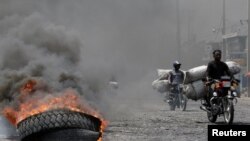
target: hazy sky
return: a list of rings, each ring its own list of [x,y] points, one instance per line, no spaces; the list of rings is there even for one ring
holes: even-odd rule
[[[153,67],[168,67],[176,58],[176,0],[74,0],[70,1],[64,0],[2,0],[0,18],[2,19],[15,14],[24,15],[29,15],[34,12],[38,12],[56,24],[63,25],[67,28],[75,30],[80,33],[85,46],[84,53],[84,57],[88,58],[87,65],[96,66],[111,66],[118,69],[134,69],[140,67],[137,69],[153,69]],[[188,39],[188,35],[192,35],[196,37],[198,41],[207,39],[214,40],[216,35],[212,32],[212,28],[220,28],[222,9],[222,0],[179,0],[180,6],[181,36],[182,43]],[[247,0],[226,0],[226,13],[227,25],[238,23],[240,19],[247,19]],[[183,60],[187,59],[192,60],[191,56]],[[127,67],[128,64],[132,66]]]
[[[183,9],[182,13],[184,14],[186,18],[184,21],[188,21],[187,17],[191,18],[192,21],[191,21],[194,25],[192,28],[200,39],[204,39],[211,38],[213,39],[214,33],[212,32],[212,28],[218,28],[222,26],[222,11],[223,5],[222,7],[223,0],[180,0],[181,5]],[[247,18],[247,9],[248,1],[246,0],[226,0],[225,3],[226,5],[225,10],[226,20],[226,24],[227,28],[226,31],[228,34],[231,30],[231,26],[234,24],[240,24],[240,20],[246,20]]]

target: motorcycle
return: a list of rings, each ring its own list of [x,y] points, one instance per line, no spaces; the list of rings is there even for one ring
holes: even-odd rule
[[[171,87],[169,93],[168,103],[170,107],[170,110],[173,110],[171,111],[175,110],[176,107],[180,108],[183,112],[184,111],[186,110],[187,102],[187,97],[184,95],[182,89],[183,91],[183,85],[179,84],[173,84],[169,87]]]
[[[206,96],[210,98],[210,100],[206,100],[210,103],[204,102],[206,101],[202,99],[201,104],[207,106],[201,106],[200,108],[205,111],[207,112],[207,116],[209,121],[213,123],[215,123],[217,119],[217,117],[223,115],[225,123],[229,125],[233,123],[234,117],[234,106],[235,104],[236,106],[238,93],[237,92],[237,88],[240,81],[236,79],[231,80],[229,76],[224,76],[219,80],[211,80],[206,82],[205,85],[208,91],[207,92],[208,95],[212,95],[212,97]]]

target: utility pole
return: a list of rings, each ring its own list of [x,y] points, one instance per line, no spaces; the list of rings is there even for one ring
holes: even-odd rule
[[[222,37],[225,35],[226,25],[225,20],[226,22],[225,15],[225,0],[223,0],[223,4],[222,19],[222,25],[223,23],[222,28]],[[224,38],[221,39],[223,39],[222,48],[222,58],[225,62],[226,60],[227,53],[226,44],[226,39]]]
[[[181,58],[181,46],[180,31],[180,20],[179,5],[179,0],[176,0],[176,13],[177,27],[176,39],[177,41],[177,57],[180,62],[181,60],[180,61]]]
[[[248,46],[247,51],[247,72],[250,72],[250,60],[249,62],[250,56],[250,0],[248,0],[248,21],[247,19],[248,23],[248,44],[247,48]],[[248,94],[248,97],[250,97],[250,77],[248,77],[247,79],[247,83],[248,89],[247,87],[248,92],[247,90]]]

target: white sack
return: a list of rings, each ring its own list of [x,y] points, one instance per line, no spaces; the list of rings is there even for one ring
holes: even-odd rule
[[[201,79],[206,77],[206,73],[207,67],[206,65],[201,65],[203,66],[196,67],[191,69],[187,71],[186,72],[186,76],[184,81],[184,85],[185,84],[191,83],[195,81],[201,80]],[[240,65],[237,63],[232,61],[228,61],[226,62],[225,62],[228,66],[232,74],[234,75],[240,72],[241,68],[240,70]]]
[[[153,88],[157,90],[158,92],[163,93],[167,91],[169,91],[169,86],[170,88],[169,81],[167,80],[158,80],[158,79],[152,82],[152,84]]]
[[[169,73],[173,70],[171,69],[157,69],[158,79],[154,80],[152,83],[153,88],[157,90],[158,92],[162,93],[166,92],[170,90],[170,83],[168,79],[169,75]],[[185,72],[186,71],[180,70],[184,72],[184,78],[185,76]]]
[[[173,70],[170,69],[157,69],[157,73],[159,78],[157,78],[162,80],[164,79],[167,80],[170,72]]]
[[[204,83],[200,80],[198,81],[197,81],[184,85],[184,87],[183,91],[185,95],[186,95],[188,99],[197,100],[203,98],[206,93],[205,92],[205,88]]]

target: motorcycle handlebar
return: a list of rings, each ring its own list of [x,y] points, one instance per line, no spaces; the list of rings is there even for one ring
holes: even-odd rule
[[[214,79],[209,78],[207,81],[202,81],[205,82],[205,83],[207,86],[212,84],[216,82],[220,82],[222,80]],[[240,80],[238,79],[232,79],[230,80],[232,83],[236,83],[236,84],[240,83]]]

